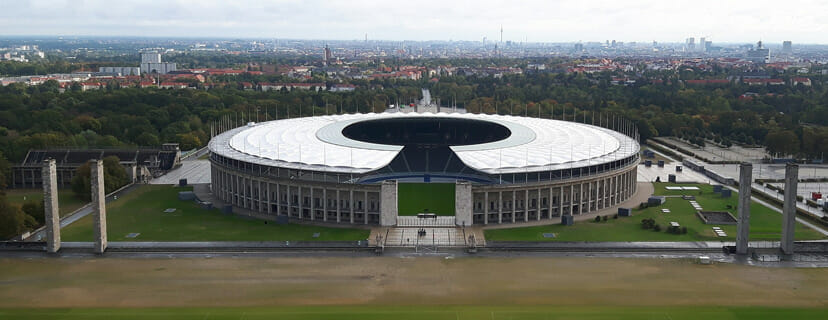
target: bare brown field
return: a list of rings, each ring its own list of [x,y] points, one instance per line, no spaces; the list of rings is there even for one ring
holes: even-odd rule
[[[827,307],[828,271],[824,269],[766,268],[727,264],[697,265],[687,260],[595,258],[414,258],[372,257],[368,258],[282,258],[140,259],[105,258],[93,259],[0,259],[0,308],[75,307],[193,307],[309,305],[514,305],[676,306],[708,305],[713,306]]]

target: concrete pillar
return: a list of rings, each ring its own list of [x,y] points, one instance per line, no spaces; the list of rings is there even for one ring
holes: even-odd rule
[[[564,187],[562,186],[560,187],[559,188],[559,195],[558,202],[559,212],[558,212],[560,216],[563,216],[563,204],[564,190],[563,192]]]
[[[524,192],[524,203],[523,207],[524,213],[524,222],[527,222],[528,220],[529,213],[530,209],[529,194],[529,189],[525,189]]]
[[[92,160],[91,167],[91,196],[93,211],[95,244],[94,247],[94,252],[100,254],[105,252],[107,245],[107,236],[105,194],[104,174],[103,161],[97,160]]]
[[[538,188],[537,191],[536,208],[535,206],[536,214],[536,220],[539,221],[541,220],[542,206],[542,189]]]
[[[784,200],[783,211],[782,235],[781,240],[781,249],[783,254],[793,254],[794,234],[796,208],[796,201],[798,178],[798,165],[790,163],[786,165],[785,178]]]
[[[350,223],[353,224],[354,222],[355,215],[354,194],[354,190],[350,188],[349,193],[349,211]]]
[[[298,210],[298,215],[300,219],[304,219],[303,209],[304,209],[303,203],[303,199],[302,186],[300,183],[298,186],[297,184]]]
[[[266,186],[266,207],[267,205],[266,212],[269,215],[273,214],[272,213],[272,200],[271,187],[270,189],[271,183],[267,181]]]
[[[368,191],[366,190],[367,191],[363,191],[364,195],[363,206],[363,214],[364,224],[368,224]]]
[[[380,226],[394,226],[397,224],[398,208],[398,188],[396,180],[386,180],[381,183],[380,206]]]
[[[503,193],[502,191],[498,191],[498,206],[497,204],[498,210],[498,223],[501,224],[502,222],[503,201]]]
[[[593,189],[592,187],[593,183],[591,180],[589,183],[588,181],[587,193],[588,191],[587,198],[587,212],[593,211],[592,210],[592,195]]]
[[[484,225],[487,225],[488,223],[488,217],[490,205],[488,195],[489,194],[488,190],[485,190],[484,195]]]
[[[471,184],[467,181],[456,181],[455,190],[455,224],[458,226],[468,226],[472,224],[472,191]]]
[[[293,210],[292,207],[292,200],[290,192],[290,184],[287,184],[285,187],[287,199],[287,211],[286,215],[290,217]]]
[[[739,191],[738,214],[737,234],[736,245],[736,253],[744,255],[748,253],[750,211],[751,197],[752,169],[752,164],[748,163],[742,163],[740,166]]]
[[[260,180],[252,180],[256,182],[257,188],[257,192],[256,192],[258,197],[257,202],[257,211],[260,212],[267,212],[264,208],[263,209],[265,201],[263,196],[264,190],[264,188],[262,188],[262,181]]]
[[[328,209],[328,205],[327,188],[324,188],[322,189],[323,193],[322,195],[323,199],[323,221],[327,222]]]
[[[280,186],[277,182],[276,187],[276,211],[276,216],[281,215],[281,201]]]
[[[309,203],[310,210],[309,208],[310,214],[310,220],[313,221],[315,220],[315,212],[316,208],[314,198],[314,191],[313,187],[309,187],[309,197],[310,205]]]
[[[46,244],[47,252],[51,253],[55,253],[59,251],[61,245],[60,232],[60,224],[58,198],[57,183],[56,164],[54,159],[46,159],[42,169],[42,183],[44,194],[44,204],[46,231]]]
[[[610,204],[610,194],[611,196],[610,187],[610,182],[609,178],[605,178],[604,180],[603,178],[604,187],[603,204],[603,208],[607,208]]]
[[[516,195],[516,190],[513,190],[511,200],[511,222],[514,223],[515,223],[516,219],[517,202]]]
[[[336,221],[337,223],[341,222],[341,205],[340,190],[338,189],[336,189]]]

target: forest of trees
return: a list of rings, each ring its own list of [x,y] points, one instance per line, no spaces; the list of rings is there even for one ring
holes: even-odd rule
[[[29,149],[59,146],[87,147],[155,146],[165,142],[178,142],[184,150],[204,146],[210,138],[210,123],[228,116],[243,121],[317,115],[328,113],[381,112],[390,103],[408,103],[418,99],[422,87],[430,88],[434,98],[439,99],[444,106],[455,103],[471,112],[509,114],[559,118],[564,114],[591,121],[592,114],[612,112],[636,122],[643,139],[653,136],[680,136],[690,140],[704,138],[724,143],[766,144],[771,152],[809,158],[821,158],[828,150],[828,87],[815,80],[814,87],[767,86],[751,87],[736,84],[714,87],[685,87],[682,83],[669,78],[662,84],[649,84],[644,80],[633,86],[609,85],[610,75],[545,74],[511,75],[500,78],[485,76],[443,76],[438,82],[406,80],[357,80],[357,91],[340,93],[305,91],[301,90],[274,92],[244,91],[230,85],[225,88],[208,90],[179,90],[120,88],[59,93],[57,83],[51,81],[39,86],[16,84],[0,87],[0,151],[12,162],[19,162]],[[748,90],[758,93],[749,99],[738,98]]]
[[[45,214],[44,203],[40,201],[29,200],[21,204],[14,204],[9,202],[5,194],[6,189],[5,178],[8,173],[9,163],[4,161],[0,153],[0,240],[4,240],[38,228],[45,224]],[[125,169],[118,158],[114,156],[103,158],[105,191],[108,194],[129,183],[129,179]],[[75,197],[85,201],[91,201],[90,170],[90,163],[86,163],[77,169],[76,175],[71,182],[72,189]]]
[[[468,75],[444,75],[437,80],[350,80],[358,87],[356,91],[334,93],[326,91],[287,90],[267,92],[243,90],[236,84],[241,81],[257,82],[283,80],[282,76],[247,75],[209,79],[230,82],[226,87],[211,90],[193,89],[119,88],[112,86],[99,90],[81,91],[76,85],[61,94],[57,82],[50,81],[38,86],[16,84],[0,87],[0,190],[5,188],[11,164],[20,162],[29,149],[53,147],[97,147],[156,146],[166,142],[176,142],[185,150],[202,147],[209,141],[213,122],[231,118],[236,124],[280,118],[355,112],[382,112],[389,103],[406,104],[420,99],[420,88],[429,88],[433,98],[445,106],[456,105],[471,112],[510,114],[559,119],[563,116],[591,122],[594,116],[612,113],[636,122],[642,139],[657,136],[676,136],[699,143],[709,140],[725,145],[736,143],[766,146],[771,153],[803,159],[823,159],[828,150],[828,87],[824,84],[827,76],[812,76],[813,86],[749,86],[736,83],[713,86],[687,86],[677,79],[724,77],[733,74],[732,70],[701,71],[688,69],[677,73],[625,74],[637,80],[633,86],[611,85],[611,77],[620,73],[584,74],[542,73],[507,75],[500,77]],[[9,205],[0,193],[0,237],[33,228],[42,223],[42,207],[28,205],[21,208]],[[37,64],[2,64],[7,68],[18,68],[5,73],[40,73]],[[88,168],[73,184],[79,195],[88,194]],[[107,185],[108,192],[120,184],[121,172],[110,165],[107,170],[114,186]],[[52,70],[73,69],[72,65],[57,62],[43,67]],[[328,87],[335,82],[320,72],[309,81],[325,82]],[[772,76],[787,79],[794,75],[781,73]],[[748,99],[741,96],[747,92],[753,93]],[[213,56],[207,60],[220,64]],[[659,79],[658,84],[646,79]],[[397,65],[412,61],[396,61]]]

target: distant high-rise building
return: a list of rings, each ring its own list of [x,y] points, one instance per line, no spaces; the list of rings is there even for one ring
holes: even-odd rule
[[[576,43],[574,47],[574,49],[576,52],[580,52],[583,51],[583,44],[581,43]]]
[[[699,40],[699,44],[698,51],[703,52],[707,51],[705,50],[705,37],[701,37]]]
[[[166,74],[173,71],[176,71],[176,63],[161,62],[161,53],[153,51],[141,53],[141,60],[140,69],[142,73],[149,73]]]
[[[611,45],[611,47],[616,47],[616,40],[612,40]]]
[[[694,51],[695,49],[695,38],[693,37],[689,37],[691,38],[687,38],[685,44],[685,51]]]
[[[331,61],[333,57],[330,49],[326,43],[324,50],[324,61],[326,65],[330,65],[332,61]]]
[[[157,52],[145,52],[141,53],[141,63],[161,63],[161,54]]]
[[[783,52],[787,53],[791,53],[792,51],[792,42],[790,41],[783,41],[782,50]]]
[[[762,41],[758,41],[755,48],[747,51],[746,59],[757,63],[768,63],[770,60],[770,54],[769,49],[764,47]]]

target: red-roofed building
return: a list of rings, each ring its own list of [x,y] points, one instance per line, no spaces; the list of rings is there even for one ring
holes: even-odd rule
[[[802,84],[809,87],[811,86],[811,81],[809,78],[801,77],[796,77],[791,79],[792,85],[793,86],[797,86],[798,84]]]
[[[99,82],[93,81],[89,81],[87,82],[83,82],[81,83],[81,87],[82,91],[92,90],[96,90],[102,88],[103,85]]]
[[[163,89],[185,89],[190,87],[187,83],[177,82],[162,82],[159,87]]]
[[[765,79],[759,78],[761,79],[743,79],[743,83],[750,85],[783,85],[786,83],[781,79]]]

